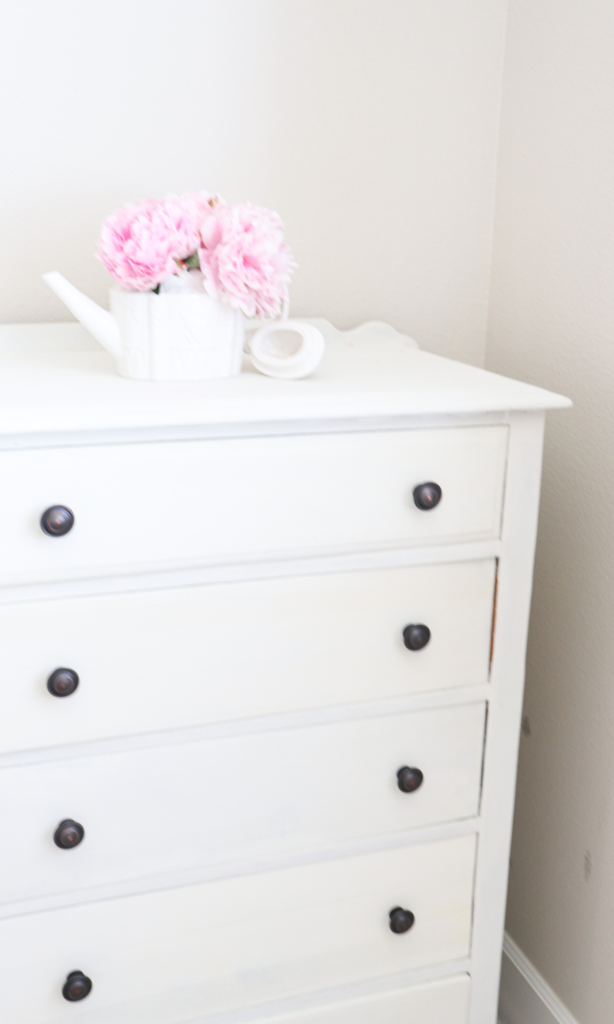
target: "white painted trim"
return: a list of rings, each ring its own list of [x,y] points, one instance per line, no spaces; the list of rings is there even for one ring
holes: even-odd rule
[[[289,553],[268,561],[259,556],[247,556],[240,562],[228,562],[216,564],[164,566],[157,570],[149,571],[130,569],[123,575],[85,576],[66,580],[40,580],[0,587],[0,604],[122,593],[267,579],[359,571],[420,565],[429,565],[484,560],[500,557],[501,541],[495,539],[463,543],[441,542],[437,545],[418,545],[410,547],[378,548],[372,545],[362,550],[340,552]]]
[[[453,960],[442,964],[431,965],[406,972],[369,979],[353,984],[336,987],[234,1010],[218,1012],[195,1020],[190,1020],[189,1024],[259,1024],[264,1020],[268,1022],[277,1016],[309,1010],[380,994],[384,995],[389,992],[470,972],[470,960]]]
[[[46,747],[0,751],[0,771],[14,766],[101,755],[224,738],[278,730],[303,729],[324,724],[374,718],[440,708],[457,707],[490,699],[491,689],[489,683],[472,687],[457,687],[408,695],[404,697],[319,708],[240,719],[234,719],[166,730],[124,735]]]
[[[472,988],[469,1024],[494,1024],[496,1018],[507,890],[507,883],[525,666],[526,641],[531,597],[533,565],[538,513],[544,416],[537,413],[512,413],[510,419],[510,433],[496,605],[496,610],[481,808],[482,828],[478,844],[472,941]]]
[[[260,437],[331,433],[379,432],[399,430],[468,427],[481,427],[489,425],[505,425],[509,423],[509,414],[503,411],[488,413],[426,414],[389,417],[383,415],[366,418],[355,417],[349,418],[310,420],[247,422],[212,424],[175,425],[129,428],[74,430],[9,434],[0,435],[0,450],[33,449],[56,447],[76,447],[133,443],[154,443],[249,437]]]
[[[157,875],[98,885],[29,898],[0,905],[0,920],[105,900],[125,898],[140,894],[201,884],[222,879],[267,873],[288,868],[348,858],[365,854],[439,841],[479,833],[482,824],[480,818],[468,818],[446,823],[425,826],[390,834],[303,851],[242,862],[214,865],[202,868],[180,869]]]
[[[499,1011],[501,1024],[579,1024],[576,1019],[563,1004],[556,994],[512,939],[506,934],[504,938]]]

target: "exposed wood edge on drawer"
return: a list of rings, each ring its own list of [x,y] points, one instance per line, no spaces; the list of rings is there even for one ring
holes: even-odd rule
[[[91,887],[0,905],[0,920],[72,906],[177,888],[228,878],[262,874],[281,869],[348,858],[360,855],[460,837],[480,833],[481,818],[468,818],[457,821],[423,827],[360,841],[332,846],[288,856],[228,865],[219,865],[202,869],[181,870],[135,880]]]
[[[305,434],[371,432],[398,430],[499,425],[509,424],[510,417],[508,412],[479,413],[403,416],[391,417],[377,416],[373,417],[283,421],[182,425],[101,430],[0,434],[0,450],[7,450],[58,447],[79,447],[106,444],[169,442],[246,437],[288,436]]]
[[[377,979],[370,979],[354,985],[322,990],[308,996],[301,996],[272,1003],[265,1003],[242,1010],[219,1013],[189,1021],[189,1024],[256,1024],[261,1021],[266,1024],[285,1014],[309,1010],[375,995],[385,994],[429,982],[465,974],[470,976],[471,962],[468,958],[430,966]]]
[[[495,540],[465,544],[441,544],[434,546],[376,550],[348,554],[282,559],[266,562],[254,560],[231,564],[173,568],[161,571],[103,577],[32,583],[0,587],[0,604],[78,596],[121,593],[135,591],[172,588],[296,576],[346,572],[419,565],[450,563],[481,560],[500,557],[501,542]]]
[[[489,700],[492,692],[490,683],[470,687],[431,691],[383,701],[369,701],[325,708],[212,723],[185,728],[103,739],[28,750],[19,750],[0,753],[0,770],[17,765],[38,763],[153,748],[255,733],[304,728],[331,723],[398,715],[407,712],[460,706]]]

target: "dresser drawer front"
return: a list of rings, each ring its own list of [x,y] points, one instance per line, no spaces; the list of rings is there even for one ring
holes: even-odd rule
[[[0,516],[0,583],[18,583],[233,561],[246,557],[277,557],[281,554],[327,553],[450,541],[486,540],[499,536],[508,427],[485,427],[107,446],[0,452],[0,475],[6,497]],[[42,532],[39,521],[45,508],[64,505],[74,512],[75,524],[63,537],[50,537]],[[441,503],[429,511],[418,510],[413,499],[413,488],[426,481],[436,481],[444,491]]]
[[[470,817],[478,812],[485,711],[484,703],[465,706],[176,745],[9,768],[0,771],[0,815],[5,836],[19,837],[17,843],[5,842],[0,879],[0,903],[122,882],[150,885],[203,869],[219,874],[286,856],[306,857],[335,846],[432,823]],[[52,840],[58,824],[69,817],[85,828],[85,838],[76,849],[60,850]],[[425,779],[416,791],[408,793],[399,790],[397,771],[404,766],[420,769]]]
[[[93,992],[79,1007],[79,1020],[99,1024],[107,1012],[115,1024],[169,1024],[252,1004],[389,975],[423,965],[465,957],[469,949],[475,837],[465,837],[301,867],[20,917],[0,922],[0,1018],[15,1024],[46,1024],[67,1019],[71,1011],[61,998],[61,987],[68,972],[80,969],[93,980]],[[415,913],[415,925],[403,935],[390,932],[389,911],[399,905]]]
[[[469,1003],[471,983],[468,975],[459,975],[450,978],[384,993],[297,1012],[256,1019],[254,1024],[469,1024]]]
[[[486,683],[488,676],[495,561],[485,561],[335,574],[0,606],[0,643],[3,651],[0,749],[29,748],[241,718],[407,695],[418,692]],[[71,667],[80,677],[79,687],[71,697],[58,699],[49,695],[45,682],[57,667]],[[422,650],[405,649],[403,627],[412,623],[427,624],[432,635]]]

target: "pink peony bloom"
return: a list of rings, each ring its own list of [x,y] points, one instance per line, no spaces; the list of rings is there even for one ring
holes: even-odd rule
[[[288,286],[294,263],[284,240],[282,220],[272,211],[246,203],[233,206],[219,204],[201,224],[202,245],[199,251],[200,264],[207,292],[250,316],[279,316],[288,297]]]
[[[209,294],[250,316],[278,316],[288,298],[288,285],[294,262],[284,240],[282,223],[277,213],[249,204],[230,206],[218,196],[193,190],[180,196],[172,195],[163,200],[146,199],[137,205],[128,205],[114,213],[103,222],[98,245],[98,256],[115,281],[125,288],[139,291],[153,289],[174,275],[201,266],[203,286]]]
[[[196,217],[196,210],[177,197],[172,196],[163,201],[148,199],[136,205],[128,205],[112,214],[103,222],[96,252],[115,282],[127,289],[141,291],[154,288],[169,276],[180,271],[176,260],[183,260],[196,251],[201,243],[198,227],[200,217]]]

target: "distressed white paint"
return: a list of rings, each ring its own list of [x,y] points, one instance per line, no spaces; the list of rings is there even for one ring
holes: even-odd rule
[[[500,529],[502,490],[508,434],[504,426],[465,429],[238,439],[11,452],[0,452],[0,478],[12,498],[0,511],[0,582],[18,584],[234,561],[257,556],[263,558],[409,546],[422,543],[464,542],[497,539]],[[40,518],[46,507],[63,504],[74,512],[75,524],[68,535],[51,538],[40,529]],[[412,496],[415,486],[430,480],[438,481],[444,493],[439,505],[428,513],[417,508]]]
[[[487,682],[494,579],[494,560],[298,577],[236,584],[181,588],[0,606],[0,645],[3,651],[3,676],[10,703],[0,721],[0,750],[25,749],[217,722],[398,697],[442,689],[457,689]],[[70,667],[80,675],[79,690],[69,699],[56,699],[47,692],[46,680],[57,667]],[[421,651],[407,651],[401,631],[410,623],[424,623],[431,629],[431,640]],[[147,679],[146,695],[133,681]]]
[[[79,1017],[86,1024],[99,1021],[105,1012],[119,1024],[168,1024],[276,998],[359,981],[366,976],[387,976],[436,961],[460,959],[469,950],[475,837],[467,836],[440,842],[171,890],[115,901],[109,900],[39,915],[33,914],[0,922],[0,941],[4,953],[0,965],[0,1011],[13,1024],[47,1024],[58,1019],[64,1005],[56,984],[67,962],[100,979],[98,992],[79,1006]],[[388,910],[400,905],[412,908],[417,920],[410,932],[397,936],[390,931]]]
[[[15,903],[57,893],[70,903],[81,890],[123,882],[152,886],[162,876],[201,869],[211,877],[249,863],[254,867],[299,854],[305,858],[351,843],[423,826],[478,815],[485,703],[458,707],[211,740],[202,740],[120,753],[75,757],[0,770],[0,817],[7,835],[19,835],[21,841],[3,852],[0,903]],[[79,821],[87,831],[84,841],[73,850],[59,850],[52,841],[56,827],[66,817]],[[404,765],[419,767],[425,780],[415,793],[402,793],[397,786],[397,770]]]
[[[78,967],[95,975],[93,993],[77,1012],[93,1024],[112,1011],[119,1024],[167,1024],[223,1012],[265,1018],[272,1003],[283,1013],[307,1011],[465,972],[471,975],[469,1024],[494,1024],[541,453],[542,407],[566,405],[565,400],[425,356],[423,402],[415,380],[398,417],[381,413],[407,369],[404,344],[376,349],[355,341],[364,388],[353,393],[354,420],[347,432],[333,428],[324,402],[317,420],[318,395],[340,394],[332,360],[307,403],[313,424],[276,404],[277,434],[239,422],[228,424],[217,410],[210,421],[227,439],[172,440],[174,430],[199,421],[140,405],[138,428],[169,430],[168,440],[143,443],[111,433],[88,444],[51,416],[44,446],[37,446],[42,422],[22,364],[24,407],[0,455],[5,484],[12,478],[16,505],[30,502],[29,526],[9,511],[5,531],[29,565],[29,583],[4,589],[5,651],[28,666],[23,686],[4,676],[6,699],[23,718],[11,747],[55,742],[56,746],[5,755],[2,765],[13,813],[38,826],[39,849],[21,858],[23,904],[6,904],[0,932],[8,981],[0,984],[0,1006],[11,1021],[48,1024],[67,1010],[59,995],[64,976]],[[441,749],[433,780],[457,751],[458,799],[448,783],[416,822],[400,822],[391,756],[403,757],[412,734],[428,758]],[[100,523],[58,538],[39,536],[40,486],[46,480],[66,485]],[[37,821],[61,791],[94,815],[83,846],[71,851],[50,850],[51,817]],[[78,693],[57,703],[45,691],[45,678],[69,633],[86,669]],[[201,774],[219,782],[201,807],[207,828],[225,830],[200,854],[199,818],[189,788],[165,816],[177,779]],[[432,671],[412,670],[399,636],[407,616],[421,620],[425,609],[436,628],[424,655]],[[41,385],[71,377],[75,357],[92,350],[48,350],[27,359]],[[414,483],[434,477],[443,484],[442,507],[422,514],[410,502]],[[121,839],[131,800],[143,833],[122,859],[110,840],[114,810]],[[193,506],[233,508],[239,475],[252,483],[233,522],[198,519]],[[170,651],[186,647],[187,678],[174,688],[177,665],[163,660],[167,618],[174,631]],[[390,933],[387,912],[399,904],[415,911],[417,924],[403,937]],[[86,706],[89,695],[111,686],[119,655],[124,675],[104,714]],[[487,677],[495,555],[500,565],[491,679]],[[357,792],[342,800],[343,765],[355,761],[362,750]],[[88,648],[109,661],[95,689],[86,685]],[[483,700],[489,703],[482,793],[477,818],[475,782],[483,750]],[[233,799],[243,832],[244,859],[233,866]],[[75,868],[70,882],[49,878],[48,853]],[[194,824],[172,826],[156,851],[150,831],[175,815]],[[209,558],[217,576],[183,559],[184,544]],[[216,677],[208,692],[197,690],[217,641]],[[443,1015],[447,996],[434,987],[427,1013]],[[179,711],[148,711],[168,689]],[[107,596],[85,597],[100,585],[90,573],[107,574]],[[125,517],[106,519],[100,513],[108,496]],[[53,737],[50,715],[74,719]],[[81,425],[101,432],[103,407]],[[29,990],[20,977],[32,960],[38,967]],[[108,426],[130,431],[122,398],[119,417]],[[179,510],[178,536],[169,529],[166,510]],[[235,452],[235,475],[224,471],[223,457]],[[262,637],[248,630],[258,607]],[[291,786],[296,758],[302,759],[296,791]],[[41,716],[25,711],[35,692]],[[199,627],[203,608],[214,639]],[[15,367],[14,353],[5,353],[0,366]],[[388,797],[374,795],[385,774]],[[45,567],[39,551],[57,552]],[[477,715],[470,732],[460,722]],[[201,477],[215,484],[207,497]],[[257,764],[240,794],[241,779]],[[83,780],[70,773],[81,763]]]

